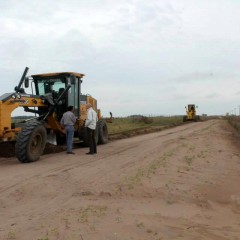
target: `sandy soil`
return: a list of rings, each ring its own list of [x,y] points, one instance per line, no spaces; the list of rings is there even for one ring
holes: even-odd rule
[[[240,239],[240,152],[236,137],[232,128],[223,120],[213,120],[209,121],[187,124],[158,132],[115,141],[98,147],[98,154],[93,156],[85,155],[88,149],[84,148],[75,149],[76,155],[67,155],[63,152],[43,155],[38,162],[28,164],[21,164],[14,158],[0,158],[0,239],[35,240],[163,240],[183,239],[202,240],[207,239],[211,240]]]

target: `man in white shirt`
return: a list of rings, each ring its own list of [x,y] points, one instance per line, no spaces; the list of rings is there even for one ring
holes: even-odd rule
[[[89,152],[85,154],[96,154],[97,152],[97,146],[95,136],[95,132],[98,119],[97,114],[93,109],[91,104],[89,102],[86,106],[87,110],[87,117],[85,122],[85,126],[87,129],[87,133],[89,144],[89,148],[90,146]]]

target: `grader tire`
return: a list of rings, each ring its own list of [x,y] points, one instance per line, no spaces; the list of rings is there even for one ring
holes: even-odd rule
[[[87,129],[85,126],[82,133],[83,146],[85,147],[89,147],[89,142],[87,133]],[[95,139],[97,145],[99,140],[98,133],[98,128],[96,128],[95,133]]]
[[[89,143],[87,133],[87,129],[85,126],[82,131],[82,135],[83,145],[85,147],[89,147]]]
[[[66,144],[66,136],[63,136],[59,134],[56,134],[56,139],[57,145],[62,145]]]
[[[37,121],[31,121],[33,122],[28,122],[26,125],[18,135],[15,147],[15,150],[16,156],[20,162],[25,163],[33,162],[38,160],[42,154],[46,145],[47,135],[45,127],[39,122]]]
[[[98,134],[98,139],[99,137],[98,142],[100,144],[106,144],[108,141],[108,130],[107,126],[106,121],[102,120],[99,120],[97,124]]]

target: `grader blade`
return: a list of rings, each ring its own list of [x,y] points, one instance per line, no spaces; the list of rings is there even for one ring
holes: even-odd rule
[[[47,142],[53,145],[57,145],[56,134],[52,131],[50,131],[47,135]]]

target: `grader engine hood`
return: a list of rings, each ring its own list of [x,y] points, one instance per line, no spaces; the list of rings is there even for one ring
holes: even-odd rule
[[[40,97],[35,95],[26,94],[22,94],[14,92],[11,93],[6,93],[0,96],[0,101],[4,104],[12,104],[17,103],[22,106],[33,106],[34,108],[34,105],[39,104],[40,101],[42,106],[43,105]]]
[[[12,129],[11,115],[14,110],[19,107],[46,107],[41,98],[38,96],[13,92],[14,93],[6,93],[0,96],[0,142],[7,141],[14,141],[16,137],[16,133],[17,133],[21,130],[20,128],[16,128]]]

